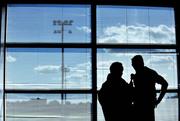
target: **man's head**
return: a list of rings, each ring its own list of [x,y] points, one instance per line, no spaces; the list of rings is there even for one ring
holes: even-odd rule
[[[115,75],[119,76],[122,76],[123,70],[123,68],[122,63],[118,62],[113,62],[110,67],[110,70],[111,74],[117,76]]]
[[[142,70],[144,66],[144,62],[142,56],[141,55],[137,55],[133,57],[132,60],[132,65],[135,70],[138,71]]]

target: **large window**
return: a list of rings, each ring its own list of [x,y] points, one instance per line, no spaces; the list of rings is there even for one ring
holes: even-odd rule
[[[20,5],[8,4],[6,18],[7,20],[6,33],[5,64],[6,64],[5,71],[5,89],[6,91],[4,100],[6,104],[5,107],[6,111],[4,117],[6,121],[15,121],[24,120],[22,121],[37,120],[41,121],[48,120],[57,121],[61,120],[66,121],[92,121],[92,92],[89,90],[92,90],[92,65],[91,61],[92,57],[90,45],[91,39],[91,30],[90,5],[58,5],[54,4],[50,5],[40,4],[36,5],[22,4]],[[78,44],[80,44],[87,46],[85,47]]]
[[[179,121],[178,80],[178,69],[179,59],[178,44],[176,38],[175,12],[174,7],[157,7],[157,5],[136,6],[117,4],[119,5],[102,5],[93,1],[86,4],[82,4],[78,2],[80,4],[60,4],[44,4],[40,3],[36,4],[15,4],[7,3],[2,5],[1,18],[1,34],[0,63],[0,121],[31,121],[35,120],[40,121],[104,121],[102,109],[97,99],[97,93],[106,79],[109,72],[109,68],[112,62],[117,61],[122,62],[124,68],[123,77],[127,82],[130,82],[130,74],[135,72],[131,64],[131,58],[137,54],[141,54],[144,59],[145,65],[155,70],[165,78],[168,82],[168,92],[159,106],[155,110],[155,117],[156,121]],[[156,86],[158,96],[160,86]]]
[[[6,88],[9,89],[53,89],[51,90],[58,89],[90,89],[92,84],[91,83],[91,68],[90,57],[91,59],[90,50],[88,49],[77,49],[73,48],[69,49],[64,49],[64,53],[62,53],[62,49],[60,48],[8,48],[7,50],[6,59],[6,63],[7,67],[6,72],[7,79],[6,80]]]

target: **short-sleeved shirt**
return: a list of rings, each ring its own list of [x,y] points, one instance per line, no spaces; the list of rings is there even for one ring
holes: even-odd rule
[[[135,88],[135,96],[134,94],[135,99],[135,103],[139,105],[148,106],[152,107],[153,106],[155,101],[156,101],[156,91],[155,84],[158,83],[159,78],[161,78],[161,76],[155,71],[147,67],[144,67],[144,71],[143,69],[140,73],[136,73],[135,76],[134,82]]]

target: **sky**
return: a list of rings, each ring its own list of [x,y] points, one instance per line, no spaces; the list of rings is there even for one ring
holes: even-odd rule
[[[64,88],[69,89],[91,89],[92,83],[92,74],[91,70],[92,66],[91,61],[91,48],[68,49],[67,47],[62,55],[62,49],[58,48],[40,48],[7,48],[6,65],[7,66],[6,73],[6,88],[11,89],[60,89]],[[7,32],[7,42],[34,43],[61,43],[62,41],[65,43],[91,43],[91,19],[90,6],[86,5],[27,5],[8,5]],[[97,43],[130,44],[176,44],[175,33],[174,12],[172,8],[137,7],[121,6],[97,6]],[[169,88],[177,88],[177,80],[176,55],[175,50],[150,50],[116,49],[108,49],[104,48],[102,49],[97,49],[97,87],[100,88],[102,84],[106,79],[106,77],[109,72],[109,67],[112,62],[117,61],[123,62],[124,70],[123,77],[128,83],[130,80],[130,74],[135,72],[131,66],[131,58],[136,54],[142,54],[146,65],[153,68],[167,80],[170,85]],[[56,30],[60,30],[61,26],[53,25],[53,20],[73,20],[72,25],[65,25],[64,37],[63,41],[61,38],[62,33],[56,34],[53,32]],[[62,63],[65,68],[64,79],[62,83]]]

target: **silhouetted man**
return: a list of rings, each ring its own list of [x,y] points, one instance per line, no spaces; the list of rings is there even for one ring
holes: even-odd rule
[[[121,77],[123,73],[123,68],[122,64],[118,62],[115,62],[111,64],[110,69],[110,73],[108,74],[106,82],[104,83],[103,84],[99,92],[98,93],[98,97],[100,104],[101,104],[104,115],[106,121],[130,121],[132,98],[131,93],[131,89],[132,87]]]
[[[131,74],[131,79],[133,79],[133,82],[135,86],[134,91],[134,103],[136,115],[136,121],[155,121],[154,110],[155,107],[160,103],[166,92],[168,85],[167,81],[155,71],[145,66],[144,65],[143,59],[141,55],[137,55],[132,58],[132,65],[136,72],[134,76],[134,74]],[[156,98],[156,91],[155,84],[157,83],[161,85],[160,95]]]

